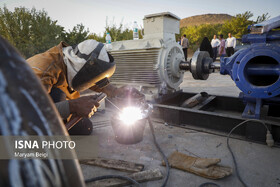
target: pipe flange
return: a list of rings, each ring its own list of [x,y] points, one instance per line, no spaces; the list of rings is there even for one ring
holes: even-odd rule
[[[201,51],[197,50],[194,54],[192,58],[191,65],[191,72],[194,79],[199,80],[207,80],[209,76],[209,70],[208,72],[204,70],[204,63],[205,59],[210,58],[210,57],[209,53],[205,51]]]

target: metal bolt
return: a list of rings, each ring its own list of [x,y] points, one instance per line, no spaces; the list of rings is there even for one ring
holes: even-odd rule
[[[250,110],[248,110],[248,115],[252,115],[252,111]]]

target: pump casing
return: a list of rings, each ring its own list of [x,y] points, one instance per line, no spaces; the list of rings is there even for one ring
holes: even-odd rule
[[[280,16],[258,24],[256,24],[251,26],[251,33],[243,36],[241,41],[244,43],[250,44],[248,47],[238,51],[230,58],[222,58],[221,60],[220,73],[224,75],[229,74],[236,85],[242,92],[240,96],[246,104],[245,109],[243,113],[243,117],[252,118],[260,118],[261,108],[265,105],[269,106],[268,114],[270,113],[274,116],[277,110],[280,111],[280,31],[276,31],[272,30],[280,27]]]

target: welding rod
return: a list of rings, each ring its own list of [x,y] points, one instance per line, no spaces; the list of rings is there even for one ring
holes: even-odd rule
[[[107,98],[105,99],[113,106],[121,112],[120,108],[117,106],[111,101]]]
[[[70,121],[66,123],[66,129],[69,130],[75,125],[82,119],[82,117],[76,116],[74,116]],[[99,103],[107,97],[108,96],[104,93],[100,93],[97,97],[96,101]]]

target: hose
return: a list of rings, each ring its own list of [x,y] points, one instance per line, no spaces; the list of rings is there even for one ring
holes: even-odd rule
[[[199,187],[206,187],[210,185],[210,186],[214,186],[221,187],[217,184],[212,182],[207,182],[200,184]]]
[[[95,182],[96,181],[105,179],[109,179],[114,178],[123,179],[128,181],[134,184],[138,187],[140,187],[140,184],[138,182],[131,178],[125,176],[117,175],[103,175],[105,176],[101,176],[92,178],[85,180],[85,183]]]
[[[231,154],[236,172],[238,178],[244,187],[248,187],[248,186],[244,181],[240,175],[236,159],[234,154],[229,144],[230,135],[231,135],[233,131],[242,125],[246,123],[251,121],[256,122],[263,124],[266,129],[267,129],[267,133],[271,134],[266,124],[262,121],[254,119],[249,119],[240,123],[233,128],[232,129],[228,134],[227,137],[227,147],[229,151]],[[148,118],[149,125],[152,135],[154,144],[155,144],[163,159],[166,165],[166,175],[163,183],[161,186],[161,187],[165,187],[168,181],[170,172],[170,169],[167,157],[166,157],[158,143],[156,139],[153,125],[151,120],[149,116]],[[128,181],[134,184],[139,187],[140,187],[140,184],[136,181],[135,180],[125,176],[117,175],[107,175],[103,176],[100,176],[85,180],[85,183],[88,183],[104,179],[108,179],[113,178],[123,179]],[[214,185],[219,187],[219,185],[215,183],[209,182],[207,182],[199,185],[201,187],[209,185]]]
[[[229,144],[229,140],[230,136],[234,130],[241,126],[242,125],[246,123],[251,121],[260,123],[264,125],[264,126],[267,130],[268,133],[269,131],[269,130],[265,123],[262,121],[254,119],[249,119],[247,120],[246,120],[240,123],[231,130],[227,136],[227,147],[231,154],[234,164],[234,165],[236,172],[238,178],[240,182],[241,182],[244,187],[247,187],[248,186],[241,177],[239,171],[235,156]]]
[[[164,161],[166,165],[166,175],[163,184],[162,183],[161,187],[165,187],[168,181],[170,170],[170,169],[167,157],[166,157],[161,148],[157,142],[155,135],[155,134],[152,122],[149,116],[148,119],[148,120],[150,128],[152,133],[153,139],[153,141],[161,155],[162,155]],[[105,176],[101,176],[92,178],[85,180],[85,183],[88,183],[100,180],[107,179],[115,178],[122,179],[126,180],[134,184],[139,187],[140,187],[140,184],[138,182],[131,178],[125,176],[117,175],[103,175]]]
[[[163,184],[162,183],[161,187],[165,187],[168,181],[169,177],[170,169],[167,157],[166,157],[161,148],[157,142],[155,135],[155,134],[152,122],[149,116],[148,119],[149,124],[152,134],[154,143],[156,146],[158,150],[162,156],[164,161],[166,165],[166,174]]]
[[[253,122],[257,122],[263,124],[267,131],[267,139],[266,141],[269,147],[270,145],[270,148],[273,144],[273,140],[270,132],[267,126],[263,121],[254,119],[249,119],[240,123],[233,128],[231,130],[228,134],[227,137],[227,147],[231,154],[234,164],[234,165],[236,172],[237,176],[239,180],[242,184],[244,187],[248,187],[248,186],[241,177],[239,171],[235,156],[229,144],[230,135],[231,135],[233,131],[242,125],[246,123],[251,121]],[[207,183],[200,184],[200,186],[199,187],[207,186],[210,185],[214,185],[219,187],[219,185],[215,183],[209,182],[205,182]],[[271,138],[271,140],[268,140],[268,138]]]

